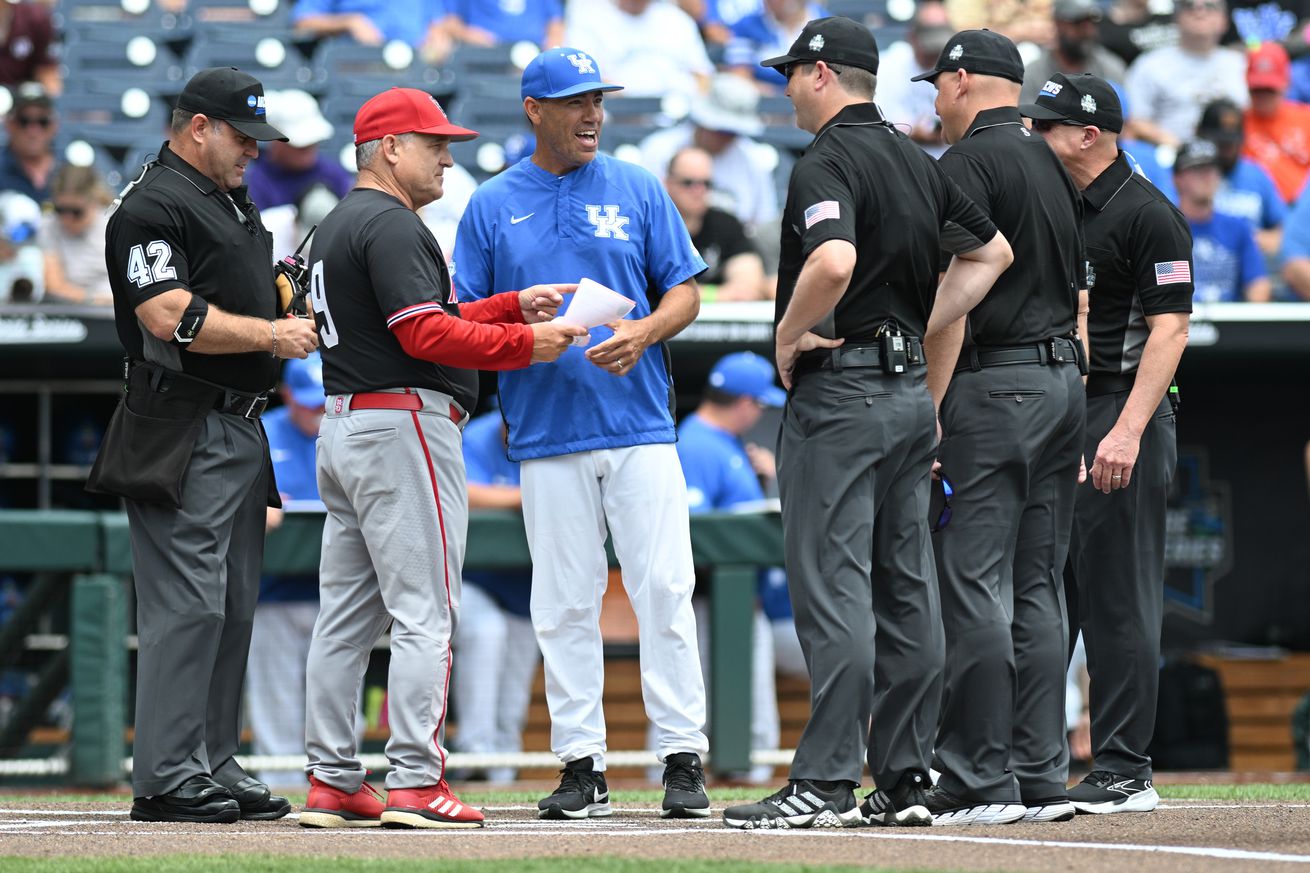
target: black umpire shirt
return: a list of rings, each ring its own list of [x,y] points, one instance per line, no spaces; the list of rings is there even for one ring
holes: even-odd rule
[[[1144,317],[1165,313],[1192,311],[1192,235],[1183,214],[1141,174],[1134,172],[1122,150],[1115,161],[1083,191],[1086,245],[1089,263],[1089,318],[1090,370],[1093,375],[1128,375],[1136,372],[1149,331]]]
[[[806,258],[822,243],[835,239],[850,241],[856,248],[857,260],[850,284],[832,314],[813,328],[819,335],[847,339],[847,344],[872,341],[883,324],[893,319],[906,335],[923,336],[936,292],[940,248],[966,253],[993,239],[997,228],[922,149],[885,121],[873,102],[846,106],[825,125],[793,169],[783,219],[775,325],[785,312]]]
[[[963,138],[943,155],[939,162],[948,176],[991,218],[1013,248],[1014,260],[986,296],[968,315],[965,345],[1008,346],[1035,343],[1055,336],[1071,337],[1076,327],[1077,297],[1085,282],[1080,195],[1062,164],[1043,138],[1027,129],[1016,107],[998,107],[979,112]]]
[[[172,152],[164,143],[157,163],[150,167],[109,218],[106,233],[106,263],[113,293],[117,333],[127,354],[133,359],[149,361],[241,392],[263,392],[276,382],[279,362],[266,352],[207,354],[185,352],[175,344],[158,340],[136,319],[136,306],[171,289],[184,288],[228,313],[272,320],[277,317],[277,298],[272,267],[273,243],[243,185],[226,194],[210,179]]]
[[[403,319],[438,311],[460,317],[446,262],[434,237],[416,213],[389,193],[358,187],[336,206],[316,231],[311,272],[311,297],[319,331],[326,394],[355,393],[402,387],[428,388],[450,395],[466,409],[475,408],[478,394],[478,372],[412,358],[405,352],[390,326]]]

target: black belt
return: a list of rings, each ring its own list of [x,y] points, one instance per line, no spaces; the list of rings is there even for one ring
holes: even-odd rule
[[[1099,396],[1132,390],[1135,383],[1135,374],[1115,374],[1093,373],[1088,376],[1086,387],[1087,396]]]
[[[137,364],[151,369],[150,386],[156,392],[166,392],[180,389],[201,403],[206,393],[213,397],[212,407],[219,412],[238,415],[251,420],[259,419],[266,407],[269,399],[267,393],[253,394],[235,391],[199,378],[151,364]]]
[[[971,346],[962,350],[955,372],[972,371],[987,367],[1017,364],[1039,364],[1043,365],[1078,364],[1080,351],[1078,340],[1062,337],[1056,337],[1027,345],[1008,347],[985,347]]]
[[[795,365],[794,372],[798,375],[814,372],[820,370],[834,370],[882,367],[882,358],[880,346],[842,346],[837,348],[804,353]],[[919,366],[927,364],[919,337],[906,336],[906,360],[911,365]]]

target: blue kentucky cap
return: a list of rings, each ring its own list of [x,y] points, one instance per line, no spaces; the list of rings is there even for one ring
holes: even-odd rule
[[[579,49],[567,47],[560,47],[543,51],[527,65],[523,73],[521,83],[521,98],[549,99],[566,97],[588,92],[622,90],[623,86],[604,83],[601,79],[595,58]]]
[[[729,395],[748,396],[767,406],[779,408],[785,405],[786,393],[774,384],[774,369],[768,360],[752,352],[744,351],[723,356],[715,365],[707,382],[708,386]]]

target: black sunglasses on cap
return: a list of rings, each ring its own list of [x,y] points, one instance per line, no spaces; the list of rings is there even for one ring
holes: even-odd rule
[[[954,493],[953,485],[947,477],[939,473],[939,476],[931,481],[931,489],[929,513],[931,532],[939,532],[946,528],[952,518],[952,507],[951,503]]]

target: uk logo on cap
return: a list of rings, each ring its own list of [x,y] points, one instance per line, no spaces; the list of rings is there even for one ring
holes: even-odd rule
[[[963,46],[960,44],[956,44],[951,50],[948,56],[950,60],[959,60],[962,56],[964,52]]]
[[[567,58],[577,70],[580,75],[592,75],[596,73],[593,60],[586,54],[579,52],[580,53],[567,55]]]
[[[1081,102],[1081,107],[1084,112],[1091,114],[1097,112],[1097,104],[1095,99],[1090,95],[1083,95]]]
[[[820,33],[812,38],[808,45],[809,50],[816,52],[822,50],[825,44],[825,39]]]

